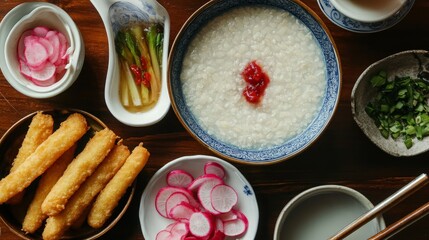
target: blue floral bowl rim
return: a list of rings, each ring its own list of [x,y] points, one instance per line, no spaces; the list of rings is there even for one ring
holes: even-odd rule
[[[318,15],[310,8],[306,5],[298,0],[211,0],[198,9],[188,18],[179,31],[174,40],[169,54],[167,75],[168,81],[168,91],[170,96],[172,108],[181,123],[189,134],[209,150],[218,156],[237,163],[255,165],[265,165],[277,163],[292,158],[305,150],[318,139],[329,124],[337,108],[341,91],[342,81],[342,71],[339,53],[333,38],[328,28]],[[322,50],[326,65],[327,84],[321,110],[304,131],[280,145],[261,150],[241,149],[237,147],[221,141],[207,134],[201,127],[187,106],[184,100],[180,82],[180,73],[183,57],[189,43],[196,32],[209,21],[215,17],[233,8],[248,5],[256,5],[274,7],[282,9],[290,13],[298,19],[308,27],[309,22],[303,22],[302,16],[308,17],[305,20],[315,24],[311,30],[313,37],[316,33],[321,34],[322,39],[315,37]],[[230,5],[214,11],[217,15],[213,13],[212,9],[221,3]],[[185,36],[189,31],[190,27],[195,28],[188,39]],[[331,60],[331,69],[329,69],[326,59],[327,55]],[[321,43],[327,44],[327,49],[322,49]],[[182,55],[177,57],[179,51],[182,51]],[[296,15],[302,13],[301,18]],[[292,12],[290,8],[294,10],[299,12]],[[299,142],[297,146],[295,142]],[[329,78],[333,75],[332,79]]]

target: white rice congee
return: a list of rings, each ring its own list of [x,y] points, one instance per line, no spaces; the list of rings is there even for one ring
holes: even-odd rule
[[[208,134],[225,143],[246,149],[262,149],[279,145],[302,132],[312,121],[320,109],[326,86],[325,67],[321,50],[316,40],[308,28],[294,16],[286,11],[275,8],[260,6],[246,6],[233,9],[215,18],[202,28],[191,42],[184,58],[182,72],[180,76],[186,103],[202,127]],[[253,60],[257,61],[270,78],[270,82],[260,103],[255,105],[247,102],[242,93],[247,83],[242,78],[241,73],[247,64]]]

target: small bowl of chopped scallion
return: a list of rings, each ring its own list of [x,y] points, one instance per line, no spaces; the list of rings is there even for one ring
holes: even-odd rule
[[[351,100],[353,117],[358,125],[369,139],[382,150],[391,155],[396,156],[411,156],[426,152],[429,148],[429,68],[429,53],[424,50],[411,50],[398,53],[387,57],[369,66],[359,77],[352,91]]]

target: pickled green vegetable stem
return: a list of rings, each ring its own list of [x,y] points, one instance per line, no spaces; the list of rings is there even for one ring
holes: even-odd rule
[[[162,54],[163,34],[161,25],[157,24],[152,24],[148,25],[142,24],[127,27],[118,32],[115,39],[115,45],[121,64],[121,78],[120,89],[121,101],[124,106],[134,110],[154,105],[159,97],[161,86],[161,67],[159,58]]]

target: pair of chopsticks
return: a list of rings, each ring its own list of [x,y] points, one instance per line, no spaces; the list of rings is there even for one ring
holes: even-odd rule
[[[386,211],[397,204],[404,199],[409,196],[428,183],[429,178],[426,174],[422,174],[403,187],[369,211],[357,219],[341,230],[335,235],[328,240],[339,240],[343,239],[362,226],[374,218],[378,215]],[[429,213],[429,202],[419,208],[396,222],[370,238],[367,240],[375,240],[386,239],[392,236],[423,217]]]

